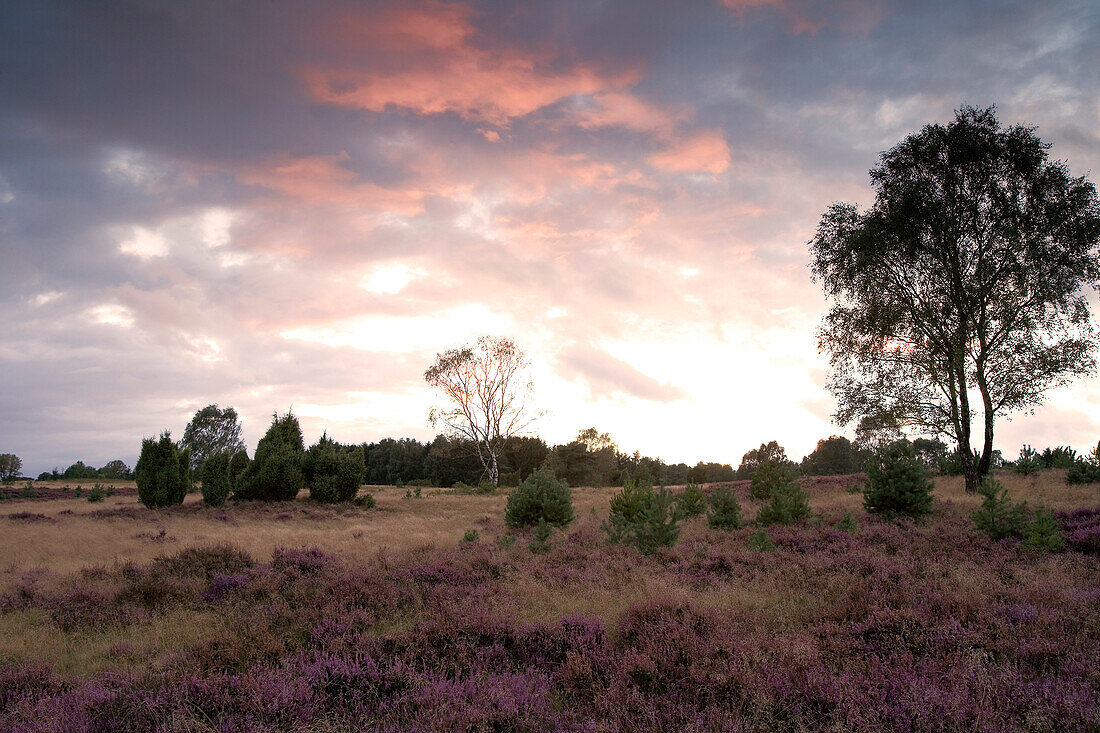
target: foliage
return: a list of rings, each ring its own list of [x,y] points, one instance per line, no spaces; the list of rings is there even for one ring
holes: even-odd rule
[[[710,508],[707,515],[708,524],[712,528],[721,530],[730,531],[740,528],[742,524],[742,514],[741,507],[736,495],[730,487],[722,485],[714,488],[709,499]]]
[[[1058,446],[1054,448],[1045,448],[1043,452],[1038,458],[1043,468],[1048,469],[1071,469],[1079,459],[1074,448],[1066,446]]]
[[[453,435],[472,441],[489,481],[495,485],[499,484],[499,459],[505,439],[525,431],[534,418],[527,413],[526,402],[532,391],[532,384],[525,376],[529,369],[529,364],[524,354],[511,339],[482,336],[475,344],[437,354],[436,361],[425,371],[424,380],[443,395],[445,405],[432,408],[428,418],[433,426],[442,423]]]
[[[243,449],[233,454],[229,461],[228,468],[228,479],[231,492],[236,492],[239,488],[241,478],[251,463],[246,450]]]
[[[773,440],[745,453],[737,471],[737,479],[749,479],[762,464],[770,462],[781,465],[786,465],[792,463],[787,456],[785,449]]]
[[[95,483],[87,495],[87,501],[93,503],[102,502],[108,494],[99,483]]]
[[[1019,458],[1013,463],[1013,469],[1017,474],[1028,475],[1038,472],[1042,469],[1042,462],[1039,454],[1028,445],[1025,444],[1020,451]]]
[[[374,508],[376,505],[376,501],[373,495],[368,493],[367,493],[356,496],[352,501],[352,503],[357,506],[368,509]]]
[[[1040,404],[1046,391],[1094,370],[1097,336],[1083,288],[1095,286],[1100,276],[1100,206],[1092,183],[1070,175],[1064,163],[1048,161],[1048,147],[1027,126],[1001,127],[993,110],[964,107],[948,125],[930,124],[884,153],[870,175],[876,203],[861,214],[853,204],[834,204],[823,216],[811,245],[814,277],[836,302],[819,334],[819,347],[829,354],[832,370],[829,387],[838,400],[837,421],[843,424],[864,415],[889,414],[901,424],[953,438],[961,451],[968,491],[974,491],[991,466],[994,417]],[[971,448],[972,422],[981,413],[983,444],[977,456]],[[972,391],[981,394],[980,407],[969,404]]]
[[[310,492],[311,500],[326,503],[351,501],[358,492],[364,472],[363,450],[358,446],[341,446],[328,438],[326,433],[319,439],[318,443],[310,447],[303,457],[302,462],[303,477]]]
[[[1093,460],[1089,460],[1077,459],[1067,473],[1065,479],[1068,484],[1083,484],[1100,482],[1100,463]]]
[[[134,471],[139,498],[146,507],[153,508],[181,504],[190,488],[191,480],[189,454],[186,449],[181,449],[171,440],[169,431],[164,431],[158,440],[147,438],[143,440],[140,456]]]
[[[674,497],[665,487],[655,491],[650,479],[643,477],[625,477],[623,490],[611,497],[609,518],[601,526],[607,532],[612,542],[633,545],[644,555],[652,554],[658,547],[669,547],[674,545],[679,536],[678,518],[674,510]]]
[[[475,529],[469,529],[471,530],[466,530],[461,540],[462,543],[471,543],[479,541],[479,532]]]
[[[0,480],[7,481],[11,480],[19,476],[22,468],[22,461],[18,456],[8,453],[0,454]]]
[[[870,513],[882,515],[887,518],[903,517],[919,519],[931,512],[934,483],[928,479],[928,469],[922,461],[917,458],[911,445],[904,441],[898,441],[875,454],[864,467],[868,477],[868,484],[864,492],[864,509]]]
[[[789,525],[810,517],[809,496],[796,478],[785,483],[778,485],[771,491],[768,503],[761,507],[757,514],[756,521],[758,525],[766,526],[776,524]]]
[[[38,494],[34,487],[33,482],[28,481],[22,489],[20,494],[20,498],[38,498]]]
[[[1042,551],[1058,551],[1064,549],[1066,545],[1066,538],[1061,528],[1055,519],[1053,511],[1039,507],[1030,521],[1026,525],[1023,532],[1023,544],[1030,549]]]
[[[831,436],[827,439],[819,440],[814,451],[803,459],[801,465],[801,471],[803,475],[838,475],[856,473],[862,469],[862,458],[859,452],[848,439],[842,436]]]
[[[775,550],[776,546],[774,542],[766,529],[761,528],[749,536],[746,544],[749,550],[757,552],[770,552]]]
[[[186,427],[181,442],[182,447],[189,449],[191,453],[191,468],[197,471],[206,459],[218,453],[225,452],[232,454],[244,449],[244,443],[241,437],[241,428],[236,410],[230,406],[220,410],[216,404],[211,404],[197,411]]]
[[[503,534],[498,537],[497,541],[497,545],[504,549],[512,547],[516,541],[516,536],[512,534]]]
[[[529,551],[534,554],[544,554],[551,549],[550,539],[553,531],[553,526],[541,518],[533,531],[533,539],[528,545]]]
[[[304,449],[302,434],[298,419],[289,411],[282,419],[276,413],[268,431],[258,444],[253,459],[241,475],[234,494],[235,499],[273,501],[293,500],[305,486],[302,464]]]
[[[708,503],[706,494],[696,483],[689,483],[677,498],[677,502],[675,510],[679,518],[683,519],[694,516],[701,515],[707,511]]]
[[[758,501],[768,501],[777,489],[793,481],[798,481],[798,468],[792,463],[780,463],[769,460],[761,463],[751,476],[750,497]]]
[[[851,510],[845,510],[845,511],[841,519],[835,524],[835,528],[840,531],[850,534],[855,534],[858,530],[858,524]]]
[[[231,481],[229,472],[231,456],[228,452],[219,452],[211,455],[203,462],[201,470],[201,493],[204,503],[211,506],[219,506],[223,505],[231,492]]]
[[[983,480],[979,493],[983,498],[981,508],[972,512],[972,519],[976,527],[994,540],[1000,540],[1012,537],[1019,537],[1023,535],[1029,516],[1026,502],[1012,503],[1007,496],[1007,490],[1000,483],[990,476]]]
[[[508,496],[505,512],[505,522],[511,528],[536,525],[542,521],[558,527],[564,527],[574,520],[574,512],[570,488],[566,482],[555,477],[553,473],[547,470],[541,470],[532,474]]]

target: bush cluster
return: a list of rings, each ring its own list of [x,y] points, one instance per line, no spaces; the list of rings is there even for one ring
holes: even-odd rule
[[[201,469],[201,493],[204,503],[213,506],[220,506],[224,504],[230,494],[232,486],[229,470],[232,456],[227,452],[217,452],[207,458]]]
[[[549,470],[540,470],[527,477],[508,497],[505,512],[505,521],[509,527],[537,526],[542,521],[554,526],[564,527],[574,520],[574,513],[571,492],[567,483],[563,480],[559,479]]]
[[[303,456],[302,465],[304,480],[310,491],[310,498],[315,501],[326,503],[349,501],[355,498],[358,492],[364,472],[364,463],[362,450],[357,447],[349,450],[342,448],[324,434],[317,444],[313,445]]]
[[[302,469],[302,458],[304,451],[302,432],[297,418],[289,412],[283,417],[274,414],[272,424],[266,434],[258,443],[253,460],[247,466],[241,475],[235,491],[235,499],[278,501],[293,500],[306,485]]]
[[[868,484],[864,491],[864,507],[866,511],[889,518],[904,517],[917,520],[931,512],[933,483],[928,477],[927,467],[917,458],[911,445],[906,441],[898,441],[886,447],[876,454],[866,463],[865,468],[868,478]]]
[[[979,490],[983,498],[982,506],[971,514],[975,526],[994,540],[1021,538],[1025,547],[1042,551],[1056,551],[1066,547],[1066,537],[1052,511],[1040,508],[1032,515],[1025,501],[1013,503],[1008,497],[1006,488],[990,476],[986,476]]]
[[[165,431],[159,439],[147,438],[143,440],[140,456],[134,472],[139,498],[146,507],[153,508],[181,504],[190,488],[190,465],[188,451],[179,449],[175,442],[171,440],[169,431]]]

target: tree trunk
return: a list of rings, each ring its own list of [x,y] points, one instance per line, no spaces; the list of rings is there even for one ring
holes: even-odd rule
[[[497,456],[496,452],[490,449],[491,462],[489,468],[489,479],[494,486],[499,486],[499,469]]]

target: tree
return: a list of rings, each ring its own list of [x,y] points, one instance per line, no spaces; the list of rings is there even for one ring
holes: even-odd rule
[[[185,448],[181,450],[171,438],[169,432],[165,431],[158,439],[149,438],[143,439],[139,460],[135,466],[134,473],[140,501],[148,508],[162,507],[181,504],[191,486],[189,454]]]
[[[750,478],[761,465],[768,462],[785,465],[791,463],[783,447],[773,440],[766,444],[762,444],[758,449],[753,449],[744,454],[740,465],[737,471],[737,478],[742,479]]]
[[[19,476],[22,466],[21,458],[13,454],[0,454],[0,480],[8,481]]]
[[[241,427],[238,421],[238,414],[231,406],[222,410],[214,403],[198,410],[186,427],[181,443],[182,447],[189,449],[191,456],[191,468],[196,471],[208,457],[220,452],[232,454],[244,449],[244,443],[241,437]]]
[[[423,375],[427,383],[440,391],[445,399],[445,406],[431,408],[429,419],[433,427],[441,423],[456,437],[466,438],[474,444],[479,459],[490,482],[497,486],[499,482],[499,458],[503,442],[509,437],[522,433],[535,418],[527,413],[526,402],[532,391],[532,384],[526,377],[529,366],[524,354],[511,339],[482,336],[475,344],[437,354],[436,361]]]
[[[803,459],[801,466],[802,473],[808,476],[849,474],[859,472],[863,466],[860,457],[848,439],[842,436],[831,436],[827,439],[819,440],[814,451]]]
[[[1083,177],[1073,178],[1063,163],[1047,161],[1048,147],[1027,126],[1001,128],[992,109],[964,107],[948,125],[930,124],[883,154],[870,174],[876,200],[863,214],[849,203],[834,204],[823,216],[811,245],[813,276],[836,302],[819,333],[819,349],[829,354],[832,370],[828,387],[838,399],[836,418],[843,425],[861,416],[888,415],[918,432],[948,437],[958,444],[968,491],[975,492],[993,460],[993,429],[996,416],[1040,405],[1046,391],[1094,369],[1097,335],[1083,291],[1100,277],[1100,207],[1094,186]],[[973,421],[981,413],[980,450],[971,446]]]
[[[100,478],[125,480],[132,477],[132,473],[126,463],[119,459],[116,459],[109,462],[97,471]]]
[[[297,418],[288,412],[283,418],[274,413],[272,424],[266,434],[258,443],[253,460],[247,465],[234,488],[234,499],[280,501],[294,500],[305,484],[302,468],[304,449],[302,432]]]

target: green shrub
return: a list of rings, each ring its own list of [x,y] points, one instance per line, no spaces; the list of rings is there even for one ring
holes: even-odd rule
[[[976,527],[994,540],[1000,540],[1010,537],[1022,537],[1028,521],[1028,511],[1026,502],[1012,503],[1007,496],[1007,490],[991,476],[987,476],[982,482],[979,492],[983,498],[981,508],[973,512],[971,516]]]
[[[769,461],[762,462],[751,476],[750,497],[758,501],[767,501],[771,499],[774,491],[798,479],[798,469],[792,464]]]
[[[636,479],[626,478],[623,490],[611,498],[609,519],[601,525],[613,542],[633,545],[643,554],[652,554],[658,547],[674,545],[679,536],[678,517],[674,510],[674,497],[665,487],[655,491],[651,481],[644,478]]]
[[[326,503],[349,501],[356,497],[364,474],[364,461],[362,449],[358,447],[349,450],[343,449],[324,434],[320,440],[305,453],[302,463],[304,479],[310,491],[311,500]]]
[[[95,483],[87,496],[87,501],[92,503],[101,502],[107,495],[103,488],[99,483]]]
[[[1025,547],[1040,551],[1058,551],[1064,549],[1066,542],[1066,538],[1059,524],[1054,518],[1053,511],[1039,508],[1031,521],[1025,526],[1023,534],[1023,543]]]
[[[858,525],[854,516],[850,510],[845,510],[844,514],[840,520],[835,524],[835,529],[850,534],[855,534],[858,529]]]
[[[867,462],[865,468],[868,478],[868,484],[863,493],[863,503],[866,511],[889,518],[903,517],[918,519],[931,512],[933,483],[928,477],[927,467],[917,458],[911,445],[906,441],[897,441],[878,452]]]
[[[511,534],[505,534],[498,537],[497,542],[498,546],[505,549],[509,548],[514,545],[516,541],[516,537]]]
[[[810,516],[809,496],[796,479],[772,489],[770,501],[759,510],[756,519],[756,524],[764,526],[775,524],[788,525],[802,520]]]
[[[747,541],[747,547],[751,550],[761,552],[767,552],[775,550],[776,547],[769,534],[766,530],[761,528],[756,532],[751,535]]]
[[[505,519],[507,526],[515,528],[536,525],[542,521],[562,528],[574,520],[574,513],[571,492],[566,482],[556,477],[552,471],[540,470],[530,475],[508,496],[505,513]]]
[[[244,474],[251,462],[245,450],[240,450],[233,454],[229,461],[228,470],[228,480],[231,492],[235,492],[239,489],[241,477]]]
[[[462,543],[466,543],[477,542],[479,539],[479,534],[476,529],[466,530],[461,540]]]
[[[81,498],[83,495],[83,491],[82,487],[79,485],[75,488],[74,493],[74,497],[77,498]]]
[[[282,418],[274,414],[272,424],[257,446],[254,457],[241,476],[234,497],[238,499],[272,501],[294,500],[298,494],[305,486],[302,464],[304,449],[301,429],[296,417],[289,412]]]
[[[20,496],[22,498],[38,498],[38,494],[34,487],[33,482],[29,481],[24,485],[21,491]]]
[[[1013,470],[1017,473],[1023,475],[1029,475],[1039,471],[1043,468],[1041,459],[1038,453],[1032,449],[1029,445],[1026,444],[1021,448],[1019,458],[1013,463]]]
[[[1078,459],[1068,471],[1065,479],[1068,484],[1083,484],[1100,482],[1100,463],[1095,462],[1082,459]]]
[[[372,494],[367,493],[356,497],[352,501],[353,504],[360,507],[370,509],[376,507],[376,501]]]
[[[544,519],[540,519],[533,532],[534,538],[528,545],[529,551],[535,554],[543,554],[547,552],[551,549],[551,545],[549,541],[553,531],[553,525],[545,521]]]
[[[677,499],[676,510],[678,517],[682,519],[703,514],[707,511],[708,503],[706,494],[696,483],[689,483]]]
[[[418,486],[413,487],[407,487],[403,499],[420,499],[422,489]]]
[[[217,452],[207,458],[201,469],[201,493],[204,503],[211,506],[220,506],[224,504],[230,493],[231,489],[229,469],[231,458],[229,452]]]
[[[171,440],[169,432],[165,431],[157,441],[151,438],[143,440],[140,456],[134,470],[139,498],[146,507],[154,508],[181,504],[190,488],[190,464],[188,451],[179,449],[175,442]]]
[[[712,492],[709,503],[710,507],[707,517],[709,526],[715,529],[730,531],[739,528],[742,524],[742,513],[740,504],[734,491],[729,486],[718,486]]]
[[[1052,449],[1048,448],[1044,449],[1043,453],[1039,456],[1039,460],[1043,468],[1050,469],[1070,469],[1079,459],[1074,448],[1066,446],[1058,446]]]

